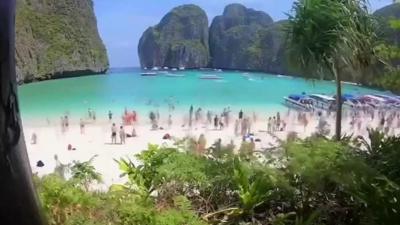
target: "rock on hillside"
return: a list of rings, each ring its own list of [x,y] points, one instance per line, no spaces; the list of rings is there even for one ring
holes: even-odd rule
[[[266,33],[264,29],[268,28],[273,22],[272,18],[266,13],[247,8],[239,4],[231,4],[226,7],[222,16],[215,17],[210,28],[210,39],[209,37],[211,60],[211,66],[215,68],[237,69],[254,70],[261,70],[264,66],[262,60],[263,51],[261,53],[262,38],[269,38],[264,36]]]
[[[99,35],[97,28],[97,22],[94,12],[92,0],[18,0],[17,5],[16,30],[16,52],[17,78],[20,83],[25,82],[63,77],[104,73],[109,67],[108,59],[105,47]]]
[[[175,8],[162,18],[159,24],[153,27],[148,28],[143,34],[139,42],[138,50],[141,66],[149,68],[156,67],[176,67],[197,68],[206,67],[208,63],[209,59],[208,32],[208,21],[206,13],[199,7],[195,5],[184,5]]]

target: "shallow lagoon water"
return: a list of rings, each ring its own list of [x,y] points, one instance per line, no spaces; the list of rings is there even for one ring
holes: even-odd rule
[[[312,81],[299,78],[272,75],[261,73],[251,73],[226,71],[222,72],[198,70],[176,71],[168,72],[183,75],[185,77],[168,77],[165,72],[160,72],[159,76],[151,77],[140,76],[141,69],[133,69],[111,72],[106,75],[90,76],[46,81],[19,86],[20,107],[25,121],[49,118],[57,118],[66,112],[70,113],[72,117],[83,117],[89,108],[95,109],[98,117],[106,117],[108,109],[121,114],[125,107],[140,112],[147,112],[152,109],[167,110],[167,101],[174,101],[178,111],[187,111],[191,103],[195,107],[220,111],[225,107],[229,106],[233,109],[238,110],[242,109],[263,112],[272,112],[284,109],[283,102],[283,97],[293,94],[306,93],[316,93],[333,95],[335,91],[335,83],[328,81]],[[378,91],[354,85],[344,84],[344,93],[357,94],[377,93]],[[214,74],[224,78],[220,80],[202,80],[198,77],[205,74]]]

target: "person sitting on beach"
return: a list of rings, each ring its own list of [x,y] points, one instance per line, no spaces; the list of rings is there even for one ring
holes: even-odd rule
[[[111,129],[111,142],[112,144],[116,144],[117,126],[116,128],[115,122],[114,124],[113,122]]]
[[[70,151],[74,151],[77,149],[75,148],[70,144],[67,145],[67,150]]]
[[[121,144],[125,144],[125,142],[126,134],[123,126],[120,126],[119,137],[120,135],[120,142]]]
[[[281,120],[282,127],[281,125],[280,131],[285,131],[286,129],[287,124],[286,123],[284,120]]]

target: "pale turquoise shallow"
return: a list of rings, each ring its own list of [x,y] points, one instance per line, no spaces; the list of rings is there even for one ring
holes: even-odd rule
[[[219,110],[227,106],[237,110],[241,109],[268,112],[283,109],[283,97],[291,94],[308,93],[315,93],[334,94],[335,90],[334,83],[329,81],[319,81],[315,82],[303,79],[257,73],[204,71],[196,70],[173,72],[186,75],[183,77],[167,77],[162,75],[155,77],[146,77],[140,76],[141,71],[137,69],[132,69],[111,72],[106,75],[92,76],[46,81],[24,85],[19,88],[20,105],[24,120],[52,118],[58,117],[67,111],[73,116],[80,117],[86,114],[88,107],[96,110],[98,117],[105,117],[109,109],[119,113],[126,107],[142,112],[157,108],[161,111],[168,108],[165,100],[171,96],[178,101],[177,110],[186,111],[192,105],[208,109]],[[354,85],[344,85],[344,93],[357,94],[377,93],[378,91]],[[202,80],[198,77],[204,74],[215,74],[223,77],[223,80]]]

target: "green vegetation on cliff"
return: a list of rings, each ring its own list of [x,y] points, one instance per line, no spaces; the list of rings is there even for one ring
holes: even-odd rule
[[[94,12],[92,0],[49,0],[45,1],[33,0],[18,0],[17,5],[16,30],[16,57],[18,82],[56,78],[60,76],[78,75],[80,73],[85,75],[93,73],[101,73],[106,71],[109,65],[106,50],[97,30],[97,24]]]
[[[156,26],[148,28],[143,34],[140,40],[138,48],[141,66],[150,68],[155,67],[182,67],[193,68],[206,67],[209,60],[208,33],[208,21],[206,13],[200,8],[194,5],[184,5],[175,8],[168,13]]]
[[[261,41],[264,30],[273,23],[272,18],[266,13],[247,8],[239,4],[231,4],[226,7],[222,16],[215,17],[210,28],[210,37],[209,41],[210,45],[211,62],[211,66],[215,68],[237,69],[256,70],[261,70],[264,66],[262,50],[263,43]]]

